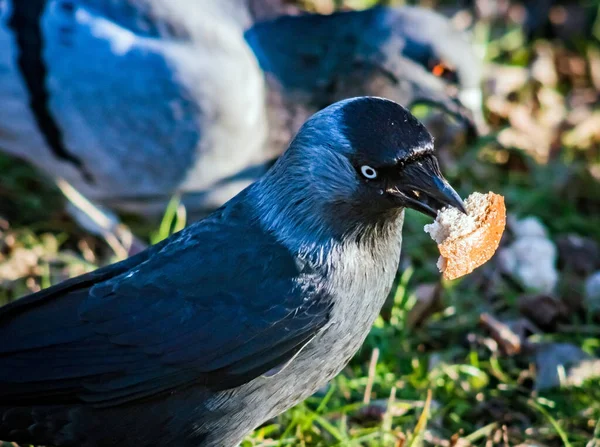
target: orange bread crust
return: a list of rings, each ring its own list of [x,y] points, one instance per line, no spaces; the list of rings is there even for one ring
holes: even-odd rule
[[[455,239],[447,239],[438,245],[442,260],[438,265],[445,279],[456,279],[469,273],[489,260],[498,248],[506,223],[506,209],[503,197],[490,191],[487,195],[487,206],[484,218],[473,232]]]

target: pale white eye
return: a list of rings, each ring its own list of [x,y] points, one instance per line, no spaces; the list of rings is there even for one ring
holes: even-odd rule
[[[373,168],[367,165],[363,165],[362,167],[361,165],[361,172],[364,177],[368,179],[375,179],[377,176],[377,171]]]

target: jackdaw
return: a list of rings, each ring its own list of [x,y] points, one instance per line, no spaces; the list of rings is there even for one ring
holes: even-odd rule
[[[255,427],[307,397],[336,375],[359,349],[390,290],[398,267],[405,207],[410,207],[432,216],[447,204],[464,210],[461,199],[442,176],[434,154],[433,140],[425,127],[404,108],[391,101],[370,96],[341,101],[317,113],[301,129],[285,153],[267,174],[211,215],[134,257],[61,283],[5,306],[0,312],[0,440],[60,446],[233,446]]]

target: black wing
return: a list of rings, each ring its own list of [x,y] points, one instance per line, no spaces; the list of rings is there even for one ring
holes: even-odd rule
[[[160,246],[154,247],[132,259],[55,286],[10,305],[0,313],[0,404],[24,405],[69,403],[83,401],[105,406],[141,399],[192,384],[197,384],[216,389],[231,388],[251,380],[287,362],[327,323],[331,302],[309,273],[301,273],[288,250],[241,218],[238,225],[230,215],[226,223],[220,218],[209,219],[186,229]]]

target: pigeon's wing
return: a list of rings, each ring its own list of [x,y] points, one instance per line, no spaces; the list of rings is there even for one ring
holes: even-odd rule
[[[251,226],[217,222],[213,219],[188,228],[162,246],[139,258],[50,288],[16,303],[0,313],[0,404],[11,402],[19,405],[85,401],[104,406],[133,401],[194,384],[214,389],[227,389],[247,382],[261,375],[269,375],[288,362],[328,323],[331,301],[312,273],[304,271],[284,247]]]
[[[79,189],[108,197],[122,194],[160,196],[174,190],[185,178],[194,161],[201,136],[200,126],[202,115],[195,93],[198,89],[193,76],[182,72],[182,66],[201,72],[198,61],[193,58],[194,45],[181,28],[160,22],[145,5],[153,2],[88,0],[50,1],[42,0],[0,2],[0,108],[0,148],[28,159],[48,172],[66,178]]]

